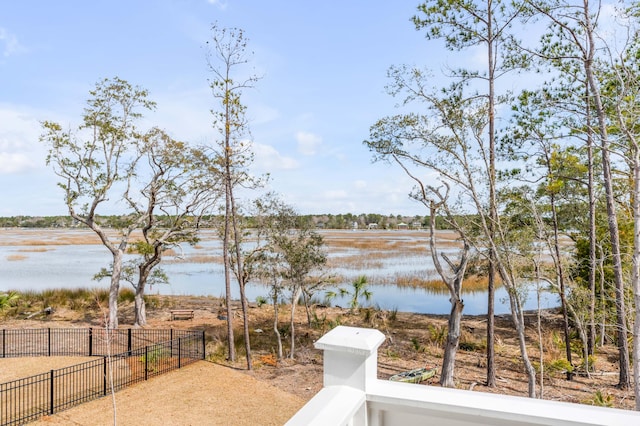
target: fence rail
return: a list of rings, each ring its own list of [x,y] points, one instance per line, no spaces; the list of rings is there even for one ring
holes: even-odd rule
[[[98,356],[95,360],[0,384],[0,425],[20,425],[91,400],[102,397],[131,385],[182,367],[205,357],[205,345],[204,332],[184,330],[156,330],[134,329],[111,330],[108,335],[104,329],[46,329],[2,330],[2,357],[37,356]]]
[[[48,356],[95,356],[108,355],[108,349],[113,354],[127,352],[155,343],[190,336],[197,332],[190,330],[184,330],[164,329],[160,330],[138,329],[121,329],[109,330],[98,328],[81,328],[75,329],[45,328],[43,329],[2,329],[0,335],[1,357]]]

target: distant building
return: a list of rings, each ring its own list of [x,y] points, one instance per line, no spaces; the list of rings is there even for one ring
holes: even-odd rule
[[[378,229],[378,224],[376,223],[369,223],[368,225],[368,229],[372,230],[373,229]]]
[[[406,223],[402,222],[397,224],[397,229],[401,229],[404,230],[408,229],[408,225]]]

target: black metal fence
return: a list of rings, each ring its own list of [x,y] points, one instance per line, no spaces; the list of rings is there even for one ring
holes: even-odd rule
[[[121,329],[109,330],[98,328],[81,328],[75,329],[46,328],[42,329],[15,329],[11,330],[3,329],[0,335],[1,357],[48,356],[97,356],[127,352],[158,342],[174,340],[200,333],[189,330],[183,330],[165,329],[161,330],[139,329]]]
[[[2,330],[2,357],[35,356],[100,356],[94,360],[1,384],[0,385],[0,425],[20,425],[91,400],[102,397],[144,380],[182,367],[205,357],[205,340],[203,331],[127,329],[111,330],[109,334],[103,329],[26,329],[22,330]]]

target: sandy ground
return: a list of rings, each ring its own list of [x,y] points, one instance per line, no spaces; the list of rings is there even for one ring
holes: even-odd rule
[[[175,426],[196,425],[282,425],[306,402],[301,398],[278,389],[251,376],[210,362],[200,361],[183,368],[128,388],[115,394],[116,419],[118,425]],[[113,425],[113,398],[108,397],[92,401],[32,423],[36,425]]]

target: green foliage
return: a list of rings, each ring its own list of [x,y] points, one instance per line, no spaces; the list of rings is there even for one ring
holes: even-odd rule
[[[595,364],[597,360],[597,359],[596,355],[589,355],[587,358],[589,371],[594,372],[595,370]],[[586,371],[587,367],[587,365],[584,358],[581,359],[580,368],[581,370]]]
[[[482,340],[478,341],[474,339],[463,336],[459,343],[459,349],[463,351],[471,352],[475,352],[482,351],[486,350],[486,341]]]
[[[357,313],[360,307],[360,299],[363,298],[367,301],[370,301],[373,294],[368,288],[368,281],[366,276],[362,275],[356,278],[352,283],[351,289],[340,288],[336,291],[332,290],[325,292],[325,299],[329,301],[338,296],[350,296],[348,304],[352,313]]]
[[[320,330],[323,334],[332,329],[342,324],[342,317],[338,316],[332,320],[327,317],[326,313],[323,313],[322,316],[318,316],[317,312],[313,310],[312,317],[311,326],[316,329]]]
[[[605,393],[599,389],[591,398],[585,401],[585,403],[590,404],[595,406],[606,407],[614,407],[614,398],[611,394]]]
[[[398,308],[396,306],[388,311],[388,315],[387,318],[388,320],[393,322],[397,321]]]
[[[448,327],[446,325],[436,326],[438,325],[429,324],[428,327],[430,341],[438,347],[443,347],[446,343],[448,331]]]
[[[412,337],[410,340],[412,347],[416,352],[424,352],[424,348],[420,343],[419,339],[415,338],[417,337]]]
[[[19,294],[13,291],[11,291],[7,293],[0,293],[0,311],[2,311],[15,305],[19,298],[20,298]]]
[[[574,371],[574,367],[569,363],[567,359],[563,358],[559,358],[545,364],[545,371],[550,374],[559,373],[563,373],[568,372],[570,373]]]
[[[260,295],[256,297],[255,301],[258,306],[259,307],[260,307],[268,303],[267,297],[263,296]]]
[[[166,360],[171,358],[171,350],[165,346],[159,345],[154,345],[152,349],[147,351],[147,353],[142,355],[139,360],[145,365],[147,371],[151,372],[159,370],[161,367],[161,363]]]

